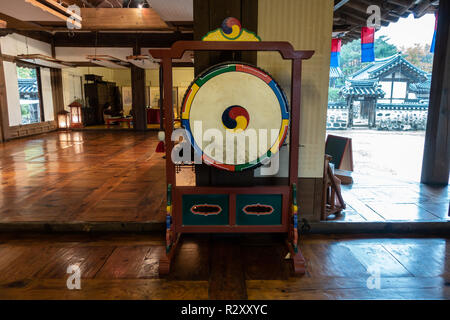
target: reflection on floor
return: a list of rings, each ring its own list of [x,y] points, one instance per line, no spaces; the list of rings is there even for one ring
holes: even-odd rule
[[[129,128],[127,123],[123,122],[120,122],[115,124],[111,124],[109,127],[105,124],[99,125],[95,125],[83,127],[82,129],[77,129],[80,130],[133,130],[133,124],[131,124],[131,128]],[[161,127],[160,124],[147,124],[147,129],[153,130],[157,130],[159,131]],[[176,121],[174,124],[175,129],[180,127],[180,122]]]
[[[164,218],[166,192],[164,187],[165,167],[163,154],[154,152],[158,142],[156,133],[73,131],[68,133],[57,132],[11,141],[0,146],[1,183],[0,204],[0,222],[47,221],[58,222],[73,221],[158,221]]]
[[[0,182],[0,222],[108,222],[112,221],[131,222],[164,222],[166,205],[165,174],[165,161],[164,154],[155,152],[158,141],[156,132],[141,133],[137,132],[114,132],[72,131],[70,132],[55,132],[12,141],[0,145],[0,163],[1,169]],[[183,170],[177,177],[182,185],[194,185],[195,177],[190,170]]]
[[[256,235],[236,237],[204,236],[184,236],[171,272],[167,279],[158,279],[158,255],[164,251],[164,237],[160,235],[89,235],[39,235],[11,238],[3,233],[0,237],[0,299],[328,299],[450,299],[450,239],[436,238],[369,238],[358,236],[347,238],[308,236],[302,239],[301,247],[307,261],[307,274],[302,277],[293,277],[288,262],[282,260],[286,253],[282,238]],[[81,290],[67,290],[68,265],[79,265],[81,273]],[[371,276],[380,281],[369,281]]]
[[[121,122],[116,124],[112,124],[108,127],[106,124],[98,125],[94,125],[83,127],[82,130],[133,130],[133,124],[131,124],[131,128],[129,128],[127,123]],[[160,125],[158,124],[147,124],[147,128],[150,129],[158,130],[160,129]]]

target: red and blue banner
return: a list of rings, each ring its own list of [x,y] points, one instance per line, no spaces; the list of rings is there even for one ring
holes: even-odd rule
[[[362,27],[361,34],[361,62],[371,62],[375,60],[374,45],[374,40],[375,28],[373,27]]]
[[[430,51],[432,53],[434,53],[435,49],[435,45],[437,29],[438,19],[438,13],[436,10],[435,15],[435,24],[433,37],[431,46]]]
[[[339,67],[340,63],[340,59],[341,43],[341,39],[333,38],[332,40],[331,53],[330,66],[333,67]]]

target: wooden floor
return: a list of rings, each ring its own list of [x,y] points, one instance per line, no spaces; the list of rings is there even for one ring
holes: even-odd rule
[[[51,236],[45,235],[24,236],[12,238],[4,234],[0,237],[0,299],[326,299],[450,299],[450,239],[438,238],[367,238],[363,236],[348,238],[309,236],[302,239],[301,247],[307,260],[307,274],[302,277],[292,277],[290,266],[283,258],[286,253],[282,238],[256,235],[236,237],[202,236],[184,236],[170,276],[164,279],[158,279],[158,256],[164,249],[163,235],[84,236],[80,235]],[[78,265],[81,271],[81,290],[68,290],[66,284],[68,276],[66,268],[70,265]],[[380,272],[380,288],[370,289],[367,285],[370,275],[368,269]]]
[[[164,187],[165,171],[165,164],[161,153],[154,153],[158,142],[155,133],[117,132],[95,132],[75,131],[67,133],[56,132],[8,142],[0,145],[1,188],[0,199],[0,222],[34,222],[51,221],[55,222],[94,221],[162,221],[164,217],[166,191]]]
[[[163,223],[165,215],[165,163],[161,153],[155,153],[157,142],[156,132],[140,133],[128,131],[88,131],[56,132],[11,141],[0,145],[0,165],[1,169],[0,182],[0,223],[71,223],[138,222]],[[338,217],[330,217],[331,221],[342,222],[396,222],[400,221],[435,222],[448,222],[449,188],[436,188],[398,180],[365,176],[354,176],[355,183],[351,186],[343,186],[343,196],[348,208]],[[190,170],[184,170],[177,176],[177,180],[186,185],[193,185],[195,177]]]
[[[346,203],[347,207],[342,215],[330,218],[336,221],[355,222],[399,222],[403,221],[416,222],[440,222],[450,221],[449,212],[450,189],[448,187],[436,187],[400,180],[359,175],[354,177],[354,185],[343,186],[343,197]]]

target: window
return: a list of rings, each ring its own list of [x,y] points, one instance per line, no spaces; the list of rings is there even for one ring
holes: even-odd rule
[[[36,67],[21,66],[17,65],[17,69],[18,83],[20,102],[21,116],[21,125],[36,123],[43,121],[43,117],[42,106],[40,98],[39,71]]]

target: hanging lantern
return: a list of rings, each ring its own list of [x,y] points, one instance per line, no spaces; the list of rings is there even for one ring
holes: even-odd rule
[[[64,111],[60,111],[57,115],[58,127],[60,130],[65,130],[69,129],[70,125],[70,114],[68,111],[62,110]]]
[[[70,109],[70,127],[73,128],[81,128],[83,127],[82,120],[82,105],[78,102],[74,101],[76,102],[73,102],[69,105]]]

